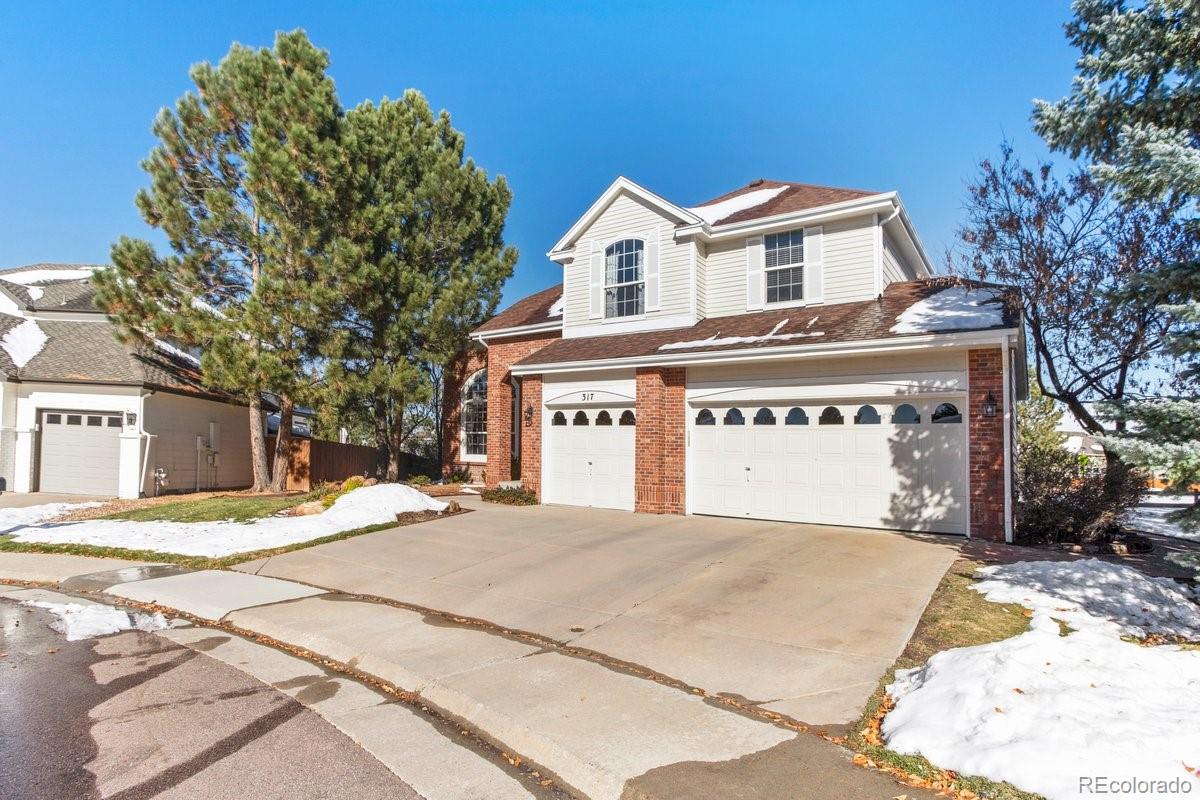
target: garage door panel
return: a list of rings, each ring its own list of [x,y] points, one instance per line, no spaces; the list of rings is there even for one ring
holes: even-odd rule
[[[43,412],[39,418],[39,438],[38,487],[41,491],[112,496],[118,493],[120,448],[121,416],[110,412]]]
[[[823,431],[818,434],[817,454],[821,457],[838,456],[844,455],[846,451],[846,439],[845,434],[841,431],[831,432]]]
[[[616,424],[624,408],[609,408],[612,425],[594,425],[599,413],[595,410],[584,410],[582,415],[588,419],[588,425],[573,425],[578,409],[564,409],[563,413],[572,425],[547,425],[547,464],[543,473],[543,491],[547,501],[569,505],[593,506],[633,510],[634,447],[636,426]]]
[[[810,432],[802,432],[786,431],[782,437],[784,454],[790,456],[807,456],[811,454],[812,450],[812,436]]]

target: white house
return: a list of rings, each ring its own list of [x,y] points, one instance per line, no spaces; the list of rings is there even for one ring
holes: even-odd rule
[[[162,342],[150,346],[121,344],[114,335],[114,326],[94,304],[90,276],[100,265],[37,264],[0,271],[0,413],[0,489],[18,492],[43,491],[132,498],[161,491],[243,487],[251,483],[247,407],[202,387],[195,358]],[[165,484],[156,486],[156,474],[165,477]]]
[[[693,207],[675,203],[625,178],[617,178],[547,253],[562,270],[563,282],[516,303],[474,331],[476,347],[461,357],[446,393],[446,469],[483,473],[490,485],[517,478],[544,502],[662,513],[703,514],[965,534],[995,539],[1012,538],[1013,403],[1025,395],[1024,346],[1016,291],[936,275],[898,194],[759,180]]]

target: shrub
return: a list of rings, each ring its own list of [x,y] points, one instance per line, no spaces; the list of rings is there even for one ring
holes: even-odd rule
[[[431,483],[431,479],[426,475],[418,474],[409,477],[408,484],[415,487],[427,486]]]
[[[1017,503],[1015,532],[1018,540],[1029,543],[1071,542],[1076,543],[1110,539],[1119,531],[1119,520],[1125,511],[1137,504],[1145,485],[1144,475],[1112,457],[1099,470],[1087,469],[1087,459],[1065,449],[1065,437],[1056,430],[1062,414],[1052,399],[1043,396],[1034,388],[1029,400],[1022,403],[1018,419],[1018,454],[1016,468]]]
[[[359,475],[354,475],[342,482],[340,489],[341,493],[346,493],[352,491],[365,485],[366,478]]]
[[[481,496],[484,501],[512,505],[536,505],[538,501],[536,496],[532,491],[522,488],[495,488],[482,490]]]
[[[447,473],[445,479],[447,483],[460,483],[464,484],[473,482],[469,470],[464,468],[458,468]]]

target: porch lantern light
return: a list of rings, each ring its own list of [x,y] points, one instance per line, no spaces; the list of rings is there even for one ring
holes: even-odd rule
[[[137,421],[137,412],[127,411],[124,416],[125,418],[125,426],[131,428],[136,427]]]
[[[532,404],[526,404],[524,411],[524,422],[527,427],[532,425],[534,414],[534,409]]]
[[[988,418],[995,417],[997,412],[997,404],[993,394],[989,392],[986,397],[982,406],[982,415]]]

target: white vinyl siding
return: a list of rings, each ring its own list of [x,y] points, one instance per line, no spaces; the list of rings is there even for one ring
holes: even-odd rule
[[[873,217],[863,217],[847,221],[839,221],[824,224],[823,251],[824,272],[823,277],[823,299],[825,304],[829,304],[869,299],[875,296],[874,271],[874,253],[875,229]]]
[[[574,258],[564,267],[564,330],[597,322],[591,315],[591,256],[594,247],[602,254],[605,247],[620,238],[642,238],[651,249],[657,243],[658,265],[657,299],[648,287],[646,317],[692,314],[691,245],[686,243],[676,243],[673,237],[675,222],[629,195],[621,194],[581,235],[574,248]],[[618,323],[613,326],[613,333],[621,333],[622,325]],[[658,310],[654,310],[653,300],[657,300]]]
[[[698,319],[703,318],[707,315],[707,253],[705,243],[695,241],[696,253],[695,257],[696,263],[695,289],[696,293],[696,310]]]
[[[160,392],[147,396],[144,405],[144,429],[153,436],[150,447],[147,491],[153,491],[152,475],[155,468],[162,467],[167,471],[168,491],[191,491],[197,488],[197,436],[209,440],[211,422],[217,423],[218,441],[212,443],[219,456],[216,468],[207,466],[202,453],[200,460],[200,489],[246,487],[252,483],[249,447],[249,413],[246,407]]]
[[[882,268],[883,274],[882,285],[884,289],[889,283],[916,280],[916,273],[906,262],[898,249],[893,239],[885,232],[882,238],[883,247],[882,258]]]

